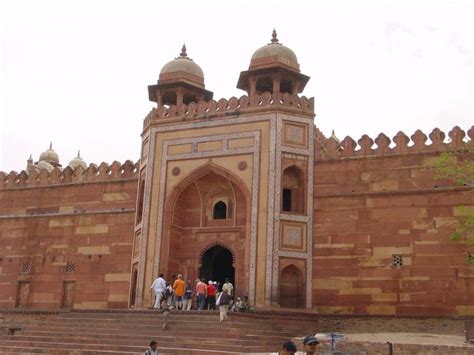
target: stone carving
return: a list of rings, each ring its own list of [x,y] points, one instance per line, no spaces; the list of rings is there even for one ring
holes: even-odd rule
[[[139,162],[135,163],[127,160],[123,165],[115,161],[110,165],[104,162],[98,167],[94,164],[90,164],[86,170],[79,167],[73,171],[69,166],[62,170],[58,167],[54,168],[50,173],[46,170],[37,171],[33,170],[29,175],[25,170],[19,173],[12,171],[9,173],[0,172],[0,189],[18,188],[51,185],[57,185],[75,183],[83,183],[101,181],[110,181],[124,179],[136,179],[138,175]]]
[[[365,134],[358,141],[358,145],[351,137],[347,137],[339,144],[330,138],[326,138],[316,127],[314,136],[315,150],[315,159],[316,161],[355,157],[380,156],[394,154],[413,154],[425,152],[439,152],[451,150],[469,149],[473,147],[474,126],[466,132],[456,126],[448,134],[450,141],[445,141],[446,134],[436,127],[428,136],[418,129],[410,138],[403,132],[399,132],[393,137],[394,147],[390,147],[391,140],[381,132],[375,140],[376,147],[373,148],[374,141]],[[429,137],[432,143],[427,143]],[[466,134],[469,139],[465,140]]]
[[[247,162],[245,161],[240,161],[238,164],[238,169],[241,171],[243,171],[247,169]]]
[[[174,176],[178,176],[180,174],[181,170],[179,167],[174,167],[172,170],[172,175]]]
[[[295,112],[314,115],[314,98],[309,99],[303,96],[291,95],[287,93],[277,93],[273,94],[266,92],[260,95],[257,94],[250,97],[244,95],[238,99],[233,97],[228,100],[223,98],[216,102],[216,100],[193,102],[188,105],[183,104],[178,107],[175,106],[155,108],[148,114],[144,120],[144,128],[148,127],[153,119],[182,118],[188,120],[210,118],[210,116],[215,116],[228,115],[233,112],[238,113],[248,110],[253,110],[264,107],[277,107]]]

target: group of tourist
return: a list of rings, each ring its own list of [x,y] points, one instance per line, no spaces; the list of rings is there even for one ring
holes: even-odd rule
[[[219,282],[210,280],[206,283],[206,279],[197,279],[193,285],[190,280],[184,282],[182,274],[172,276],[174,280],[167,283],[164,277],[161,273],[151,286],[150,291],[154,293],[155,299],[153,308],[157,309],[161,309],[163,300],[166,300],[170,309],[177,309],[190,311],[191,309],[204,310],[215,310],[216,306],[220,306],[227,302],[225,298],[229,298],[229,304],[233,304],[232,311],[244,311],[248,309],[248,299],[246,296],[243,301],[238,297],[235,303],[233,301],[234,291],[234,287],[227,277],[221,289]],[[223,293],[228,294],[223,297]]]
[[[162,273],[151,285],[150,291],[154,293],[155,299],[153,308],[158,309],[162,311],[164,321],[163,328],[166,328],[169,317],[169,310],[174,309],[188,311],[192,309],[203,310],[215,310],[219,306],[220,319],[221,323],[227,316],[227,312],[230,306],[232,311],[240,312],[250,310],[247,296],[242,301],[238,296],[234,303],[234,287],[227,277],[221,288],[218,282],[210,280],[206,283],[205,279],[196,279],[194,286],[190,280],[184,281],[182,274],[172,276],[173,282],[166,282]]]

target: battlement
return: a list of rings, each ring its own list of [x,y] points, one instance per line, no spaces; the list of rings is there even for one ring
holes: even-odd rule
[[[456,126],[448,133],[449,141],[445,140],[446,134],[436,127],[428,136],[420,130],[417,130],[410,138],[404,133],[400,131],[393,137],[394,146],[390,139],[385,134],[381,133],[375,138],[375,140],[364,134],[357,142],[349,136],[345,137],[341,142],[337,142],[334,138],[326,138],[317,128],[314,135],[315,143],[315,160],[320,161],[325,161],[348,158],[391,155],[396,154],[418,153],[437,152],[451,150],[470,149],[474,149],[474,126],[467,131],[468,140],[465,140],[466,132]]]
[[[79,167],[74,170],[68,166],[63,169],[57,167],[49,173],[47,170],[33,170],[29,173],[23,170],[19,173],[12,171],[10,173],[0,172],[0,189],[22,188],[80,183],[98,182],[131,179],[137,178],[138,174],[139,162],[135,163],[128,160],[122,164],[115,161],[110,165],[104,162],[98,166],[92,163],[85,169]]]
[[[244,95],[239,98],[233,97],[229,99],[222,98],[218,101],[213,100],[207,101],[192,102],[187,105],[183,104],[177,106],[173,105],[168,107],[164,106],[153,108],[144,121],[144,130],[157,119],[157,123],[166,123],[170,120],[177,118],[187,120],[207,119],[255,111],[262,109],[276,108],[294,113],[298,113],[314,117],[314,98],[308,98],[304,96],[292,95],[285,93],[273,93],[266,92],[260,95],[258,94],[250,96]]]

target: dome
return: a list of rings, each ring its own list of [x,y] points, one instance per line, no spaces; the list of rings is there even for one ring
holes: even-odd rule
[[[271,64],[276,62],[284,64],[293,68],[299,70],[299,66],[297,58],[295,53],[289,48],[279,43],[278,42],[276,31],[274,30],[272,35],[272,39],[270,43],[256,50],[252,56],[250,66],[251,68],[256,66],[265,65]],[[262,59],[267,57],[267,60]]]
[[[40,160],[36,165],[37,168],[41,170],[47,170],[48,172],[52,172],[54,169],[53,165],[52,165],[48,162],[44,160]]]
[[[52,148],[52,143],[50,143],[50,148],[41,153],[39,160],[40,161],[44,161],[50,163],[59,164],[59,159],[58,155]]]
[[[177,72],[185,72],[199,77],[204,79],[204,75],[202,69],[195,62],[190,59],[182,58],[177,58],[164,65],[160,72],[160,75]]]
[[[202,84],[204,81],[204,75],[202,70],[200,66],[187,56],[186,48],[184,44],[182,50],[179,57],[178,57],[164,65],[160,72],[160,81],[175,78],[177,78],[181,75],[174,75],[172,74],[183,73],[189,74],[193,77],[189,78],[197,81]]]
[[[80,151],[78,151],[78,153],[77,157],[76,157],[69,162],[68,166],[72,168],[74,170],[79,167],[84,168],[82,169],[87,169],[87,165],[85,161],[80,157]]]

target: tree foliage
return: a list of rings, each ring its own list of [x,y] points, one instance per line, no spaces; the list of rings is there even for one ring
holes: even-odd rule
[[[474,187],[474,150],[470,150],[459,152],[448,152],[442,153],[435,165],[435,178],[440,179],[450,179],[460,186],[467,186]],[[455,209],[455,214],[458,218],[459,223],[456,229],[451,235],[451,239],[455,241],[462,241],[466,242],[470,245],[474,245],[474,207],[458,206]],[[472,246],[470,251],[467,262],[474,266],[474,253]]]

